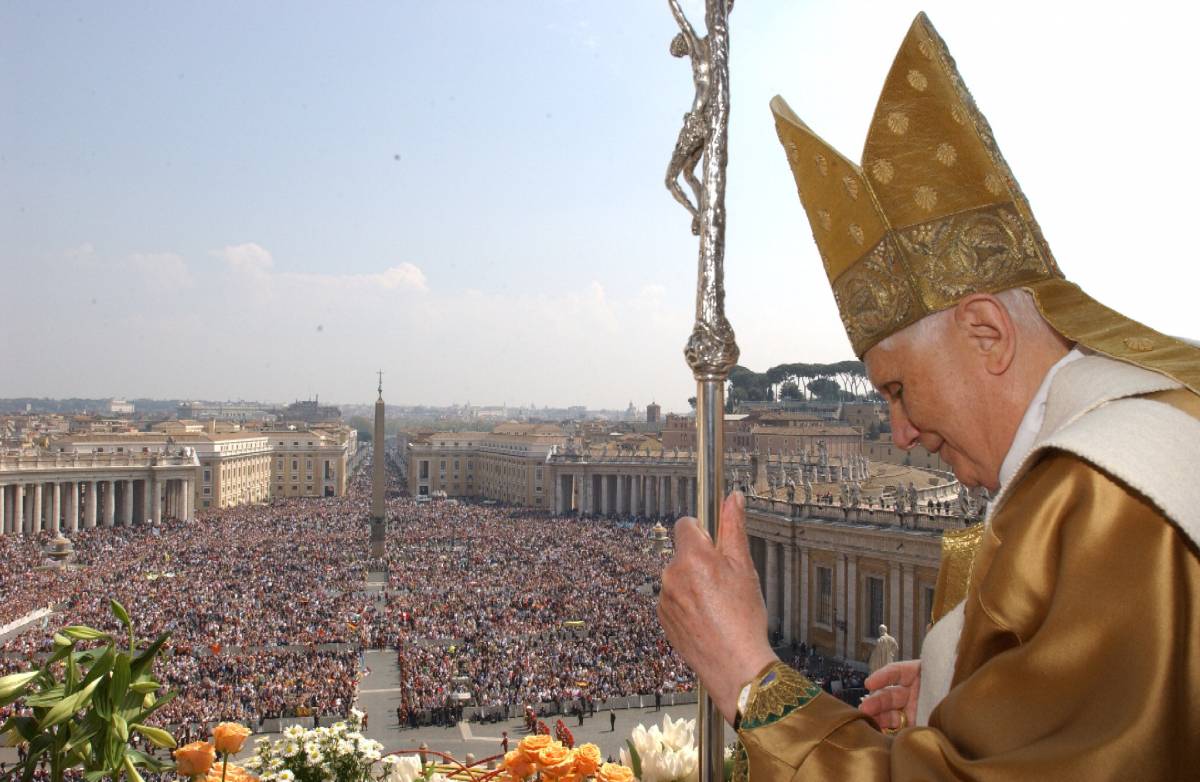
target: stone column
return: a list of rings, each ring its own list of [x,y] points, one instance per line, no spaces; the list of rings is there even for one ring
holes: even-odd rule
[[[620,474],[615,477],[617,482],[616,489],[616,514],[619,516],[625,515],[627,511],[625,506],[626,500],[625,484],[628,476]]]
[[[67,493],[66,510],[64,524],[65,529],[69,532],[77,532],[79,525],[79,484],[73,480],[67,483]]]
[[[612,476],[603,474],[600,478],[600,511],[601,515],[606,517],[610,515],[611,509],[609,499],[609,490]]]
[[[901,659],[913,659],[918,651],[916,641],[920,626],[915,623],[922,621],[920,617],[916,617],[917,611],[913,604],[914,574],[912,565],[901,563],[901,590],[899,602],[901,613],[900,639],[901,649]]]
[[[5,535],[8,531],[8,520],[10,516],[7,505],[8,503],[8,486],[0,483],[0,536]]]
[[[836,554],[835,564],[833,604],[835,609],[835,621],[833,629],[835,640],[835,657],[845,657],[845,634],[840,631],[838,623],[845,621],[847,617],[846,596],[847,589],[846,582],[846,555]]]
[[[809,606],[811,591],[811,587],[809,583],[809,553],[807,548],[800,548],[800,571],[798,580],[799,592],[799,608],[800,620],[799,639],[806,642],[809,637]]]
[[[183,520],[190,523],[194,521],[194,491],[191,479],[183,479],[181,488],[182,496],[182,506]]]
[[[765,588],[765,597],[769,634],[774,632],[779,626],[780,613],[779,600],[779,585],[778,581],[779,571],[778,557],[780,545],[775,541],[766,539]]]
[[[122,524],[125,526],[132,526],[133,519],[134,497],[134,480],[128,479],[124,481],[123,492],[123,501],[122,505],[123,513]]]
[[[659,480],[658,495],[659,515],[665,517],[668,512],[668,503],[670,480],[670,476],[661,476]]]
[[[156,525],[161,524],[162,520],[162,486],[156,475],[154,476],[151,491],[151,520]]]
[[[846,653],[848,659],[857,660],[859,641],[857,590],[857,557],[852,555],[848,557],[847,568],[847,589],[846,602],[847,610]]]
[[[695,517],[696,513],[697,481],[697,477],[691,477],[688,481],[689,490],[688,493],[688,515]]]
[[[151,519],[152,497],[152,489],[153,479],[151,475],[147,473],[147,477],[143,481],[143,499],[141,509],[138,520],[138,524],[145,524]]]
[[[116,480],[106,481],[104,524],[107,528],[115,526],[116,510],[115,500],[116,488]]]
[[[785,644],[796,638],[795,627],[795,596],[796,592],[795,551],[790,545],[785,545],[783,550],[783,631]]]
[[[899,643],[904,643],[907,637],[901,626],[901,569],[899,563],[891,562],[889,566],[889,585],[887,595],[888,604],[886,613],[888,620],[889,633],[898,639]]]
[[[56,480],[52,485],[53,487],[51,501],[51,516],[49,530],[53,535],[57,535],[60,530],[60,522],[62,515],[62,493],[61,484]]]
[[[33,507],[31,522],[31,531],[35,533],[40,532],[43,527],[44,506],[43,501],[43,484],[40,482],[34,484]]]
[[[91,529],[96,526],[97,516],[97,490],[96,481],[92,480],[86,483],[84,500],[85,504],[85,510],[84,529]]]

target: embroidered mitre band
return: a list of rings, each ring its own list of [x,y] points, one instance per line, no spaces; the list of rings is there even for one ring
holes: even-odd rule
[[[934,312],[947,309],[969,294],[1026,287],[1051,325],[1070,340],[1107,355],[1170,375],[1200,394],[1200,350],[1134,322],[1096,302],[1063,277],[1022,192],[998,148],[988,124],[966,88],[942,39],[923,13],[918,15],[902,44],[886,80],[868,132],[861,166],[849,161],[808,128],[778,95],[771,103],[776,125],[846,330],[855,353],[861,357],[879,341]]]

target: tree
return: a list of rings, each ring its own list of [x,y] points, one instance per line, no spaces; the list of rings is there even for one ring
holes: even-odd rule
[[[798,400],[803,399],[803,393],[795,380],[790,379],[781,384],[779,398],[782,400]]]
[[[693,410],[696,408],[697,402],[697,397],[693,396],[688,398],[688,402]]]
[[[819,399],[826,401],[837,400],[841,393],[841,387],[834,381],[824,377],[820,377],[808,383],[808,390]]]

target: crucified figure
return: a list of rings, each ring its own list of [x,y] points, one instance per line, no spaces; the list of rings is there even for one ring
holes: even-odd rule
[[[671,40],[670,52],[675,58],[690,56],[695,87],[695,94],[691,110],[684,115],[683,122],[666,174],[666,186],[673,196],[692,216],[692,234],[700,234],[700,220],[699,209],[702,199],[702,186],[695,173],[695,169],[702,156],[707,133],[706,113],[711,83],[711,62],[707,36],[700,38],[685,16],[678,0],[668,0],[672,12],[682,31]],[[694,204],[679,182],[681,176],[691,188],[695,198]],[[726,13],[732,10],[734,0],[727,0]]]

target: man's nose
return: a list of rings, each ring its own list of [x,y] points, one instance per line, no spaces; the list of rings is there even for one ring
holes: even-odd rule
[[[910,421],[899,404],[892,404],[890,412],[890,416],[892,428],[892,439],[894,444],[905,450],[911,449],[917,442],[920,432]]]

